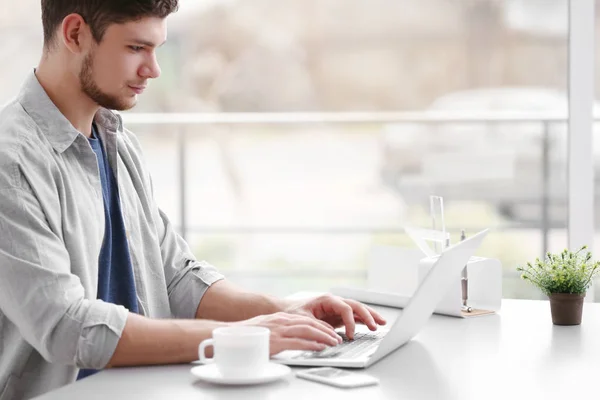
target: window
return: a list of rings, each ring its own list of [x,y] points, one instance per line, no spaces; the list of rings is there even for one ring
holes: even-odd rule
[[[197,257],[213,262],[234,280],[278,294],[304,289],[325,290],[336,284],[364,285],[369,255],[378,244],[413,245],[402,229],[406,223],[428,225],[428,196],[434,194],[445,197],[447,224],[455,241],[463,227],[470,234],[487,227],[494,228],[479,254],[500,258],[504,267],[504,297],[540,298],[538,291],[519,280],[515,267],[549,250],[558,251],[567,246],[567,131],[568,0],[449,1],[445,0],[355,0],[205,1],[187,0],[170,20],[168,42],[158,51],[163,75],[141,96],[139,106],[126,114],[128,124],[142,142],[153,177],[156,199],[189,241]],[[17,7],[7,0],[0,0],[0,28],[7,39],[0,43],[1,102],[15,94],[26,70],[36,64],[42,46],[38,0],[23,0]],[[193,124],[171,117],[170,123],[156,123],[154,113],[200,113]],[[222,113],[239,113],[234,121]]]

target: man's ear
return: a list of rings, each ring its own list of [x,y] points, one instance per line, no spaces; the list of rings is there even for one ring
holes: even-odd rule
[[[64,43],[65,47],[73,53],[80,53],[90,47],[93,39],[91,34],[91,30],[84,20],[79,14],[73,13],[64,18],[61,25],[59,39]]]

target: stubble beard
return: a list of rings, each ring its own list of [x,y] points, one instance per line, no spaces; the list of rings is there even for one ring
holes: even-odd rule
[[[101,107],[112,110],[122,111],[130,109],[135,105],[135,102],[127,103],[118,97],[106,93],[101,90],[93,79],[93,52],[90,52],[84,59],[79,75],[80,84],[83,92],[93,101]]]

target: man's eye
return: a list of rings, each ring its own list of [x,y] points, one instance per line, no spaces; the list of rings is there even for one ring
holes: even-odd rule
[[[129,48],[135,52],[139,52],[139,51],[143,50],[143,47],[139,46],[128,46]]]

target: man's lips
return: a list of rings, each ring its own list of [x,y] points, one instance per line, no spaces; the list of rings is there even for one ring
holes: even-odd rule
[[[139,86],[129,85],[129,89],[130,87],[136,94],[140,94],[145,90],[146,86],[144,85]]]

